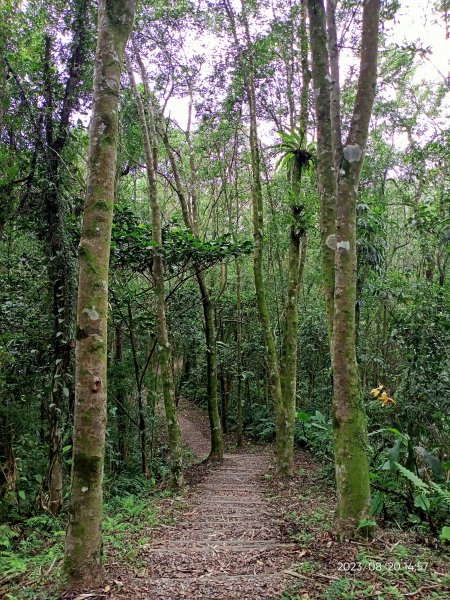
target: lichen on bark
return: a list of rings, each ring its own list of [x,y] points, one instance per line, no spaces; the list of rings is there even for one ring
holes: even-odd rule
[[[316,113],[318,122],[318,163],[319,185],[322,198],[321,217],[322,250],[324,258],[324,283],[329,323],[333,378],[333,415],[337,495],[337,528],[348,535],[356,535],[360,521],[368,516],[370,500],[369,469],[366,420],[359,387],[359,376],[356,355],[355,316],[356,292],[356,202],[360,175],[374,97],[377,66],[377,46],[380,0],[368,0],[364,3],[363,14],[360,70],[356,98],[347,139],[344,148],[340,138],[339,105],[339,91],[330,75],[323,0],[308,0]],[[334,2],[329,3],[328,26],[334,71],[338,76],[334,16]],[[335,101],[332,107],[330,97]]]
[[[106,353],[108,301],[108,274],[117,153],[118,121],[117,117],[122,59],[127,40],[131,32],[136,4],[136,0],[99,0],[98,33],[95,65],[93,116],[91,124],[88,163],[88,178],[83,225],[80,243],[79,261],[80,265],[77,310],[77,327],[73,450],[72,489],[65,549],[64,570],[72,584],[93,584],[101,578],[101,533],[103,490],[103,472],[106,418],[107,368]],[[90,312],[95,305],[98,318],[93,327]]]

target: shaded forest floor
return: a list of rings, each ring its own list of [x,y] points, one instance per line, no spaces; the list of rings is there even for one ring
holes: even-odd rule
[[[288,576],[283,572],[296,558],[299,552],[295,543],[286,540],[279,521],[275,519],[276,511],[266,496],[265,476],[269,467],[269,456],[266,451],[250,447],[233,453],[227,453],[222,463],[205,463],[194,466],[185,474],[190,485],[185,500],[186,508],[179,513],[175,524],[163,524],[152,531],[152,540],[141,547],[134,572],[121,571],[121,589],[116,591],[113,597],[118,599],[139,600],[148,598],[175,599],[231,599],[246,598],[254,600],[279,597],[287,586]],[[181,407],[180,419],[185,443],[199,459],[206,457],[209,451],[209,425],[204,412],[185,402]]]
[[[179,495],[163,490],[128,507],[121,505],[116,515],[106,517],[104,522],[105,581],[101,589],[72,591],[59,595],[60,599],[73,600],[216,599],[260,599],[303,600],[319,598],[326,600],[353,600],[367,598],[394,600],[402,598],[417,600],[446,600],[450,597],[449,550],[433,540],[397,530],[379,528],[374,539],[359,543],[339,541],[333,531],[334,488],[321,467],[308,453],[298,451],[296,457],[296,477],[288,481],[276,477],[269,447],[248,445],[238,450],[230,437],[224,463],[201,463],[209,450],[209,427],[206,414],[194,405],[184,402],[181,406],[180,419],[186,444],[196,458],[186,472],[187,488]],[[60,574],[62,545],[53,547],[52,563],[41,567],[39,577],[25,573],[12,587],[0,589],[0,597],[9,600],[52,600],[56,598],[54,590]]]
[[[141,547],[132,571],[121,568],[111,573],[116,579],[115,590],[111,597],[122,600],[152,598],[171,599],[262,599],[305,600],[315,598],[346,600],[373,598],[395,600],[401,598],[444,600],[450,598],[449,554],[431,538],[422,538],[397,530],[378,530],[375,539],[358,543],[339,541],[333,531],[334,489],[331,482],[326,479],[320,466],[307,452],[296,453],[296,477],[288,482],[276,477],[270,451],[265,447],[248,446],[238,450],[229,439],[228,451],[222,464],[207,463],[194,465],[187,472],[188,490],[185,496],[169,499],[168,512],[176,515],[174,523],[164,524],[148,533],[152,540]],[[186,445],[199,457],[205,457],[209,450],[209,426],[206,413],[189,403],[183,403],[180,418]]]

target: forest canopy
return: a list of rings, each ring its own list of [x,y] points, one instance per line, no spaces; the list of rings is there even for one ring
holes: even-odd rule
[[[220,464],[229,450],[265,446],[280,480],[293,482],[298,475],[298,452],[311,452],[323,477],[335,490],[333,533],[352,540],[394,527],[448,549],[450,538],[450,246],[450,183],[449,76],[442,72],[437,36],[449,40],[450,7],[448,2],[282,0],[278,2],[215,0],[60,2],[4,0],[0,8],[0,561],[6,565],[0,581],[19,585],[26,571],[37,573],[50,563],[75,586],[94,585],[102,578],[102,528],[130,498],[159,503],[161,493],[183,493],[186,467],[193,462],[183,443],[180,405],[207,411],[210,446],[207,464]],[[415,39],[416,24],[426,11],[427,28]],[[48,581],[33,575],[38,599]]]

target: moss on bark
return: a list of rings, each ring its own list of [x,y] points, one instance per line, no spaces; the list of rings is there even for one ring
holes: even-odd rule
[[[364,411],[359,390],[359,378],[355,344],[356,262],[356,200],[364,150],[367,142],[369,122],[373,104],[376,78],[377,44],[380,0],[369,0],[364,3],[363,14],[360,71],[356,99],[346,145],[342,150],[338,181],[336,175],[336,159],[340,157],[342,144],[340,139],[332,139],[340,134],[339,111],[336,103],[340,94],[335,80],[331,96],[335,104],[332,110],[330,102],[330,85],[333,80],[329,75],[329,62],[323,0],[309,0],[308,5],[317,119],[318,123],[318,142],[319,182],[322,199],[321,212],[321,231],[324,262],[324,284],[329,324],[333,373],[333,417],[335,437],[335,457],[337,493],[337,528],[349,535],[356,535],[359,523],[368,514],[370,498],[367,447],[367,435]],[[332,11],[329,16],[330,47],[336,46]],[[333,56],[333,72],[337,67],[337,56]],[[334,244],[329,243],[330,237],[334,237]],[[329,7],[334,11],[334,2]]]
[[[157,141],[150,138],[150,132],[155,129],[153,125],[148,126],[143,103],[136,85],[131,64],[127,61],[128,74],[137,106],[143,140],[146,159],[147,174],[152,218],[152,239],[156,244],[153,256],[153,274],[155,285],[155,293],[157,308],[157,332],[162,385],[168,433],[171,462],[172,485],[177,488],[183,486],[182,455],[182,439],[180,426],[178,421],[172,365],[172,361],[166,316],[166,307],[164,283],[164,266],[162,256],[158,249],[163,246],[160,208],[158,198],[156,181]],[[144,80],[147,75],[143,71],[141,74]],[[149,119],[153,118],[152,112]]]
[[[101,535],[106,407],[108,275],[117,152],[118,123],[117,114],[120,84],[121,62],[128,36],[131,32],[136,2],[132,0],[121,2],[110,0],[99,0],[98,33],[94,87],[93,119],[90,130],[87,191],[79,257],[80,266],[77,311],[77,326],[74,429],[73,446],[72,490],[65,550],[64,570],[73,585],[89,585],[101,579]]]

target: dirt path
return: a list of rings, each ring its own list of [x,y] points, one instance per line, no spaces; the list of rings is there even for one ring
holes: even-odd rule
[[[151,543],[144,546],[138,558],[146,565],[148,578],[129,582],[127,592],[134,598],[160,598],[170,600],[192,598],[204,600],[213,599],[266,599],[279,597],[285,585],[282,571],[295,559],[296,553],[293,545],[284,543],[276,520],[263,493],[264,477],[268,461],[265,454],[226,454],[223,463],[208,466],[206,473],[191,498],[190,507],[175,526],[163,528]],[[209,452],[209,440],[206,436],[205,422],[206,416],[196,408],[184,403],[181,408],[180,416],[185,442],[201,458]]]
[[[181,398],[178,410],[179,420],[182,431],[184,444],[191,449],[194,454],[200,458],[204,458],[209,454],[210,448],[209,422],[206,413],[195,405]]]

